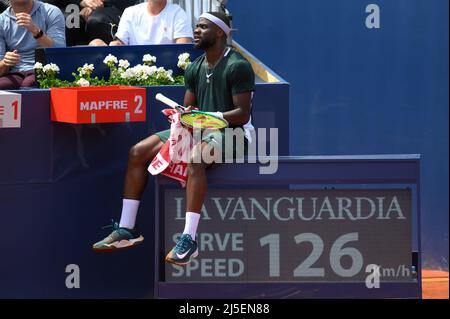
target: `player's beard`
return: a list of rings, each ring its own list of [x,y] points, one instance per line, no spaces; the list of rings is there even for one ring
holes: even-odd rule
[[[211,39],[207,39],[203,38],[198,43],[194,44],[194,46],[196,49],[205,50],[215,45],[216,40]]]

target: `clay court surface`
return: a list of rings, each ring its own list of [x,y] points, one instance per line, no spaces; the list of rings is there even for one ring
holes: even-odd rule
[[[432,270],[423,270],[422,275],[422,286],[423,284],[422,295],[423,299],[449,299],[449,274],[448,272]]]

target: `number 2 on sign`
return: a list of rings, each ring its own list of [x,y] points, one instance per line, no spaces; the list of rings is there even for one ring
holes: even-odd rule
[[[138,95],[136,96],[135,97],[134,102],[137,102],[138,104],[135,110],[135,114],[142,114],[143,112],[142,108],[141,110],[142,103],[143,101],[142,96]]]

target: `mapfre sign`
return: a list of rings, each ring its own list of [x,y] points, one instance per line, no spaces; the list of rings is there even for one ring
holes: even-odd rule
[[[104,87],[85,87],[59,88],[51,89],[51,121],[80,124],[131,122],[142,122],[146,120],[146,90],[143,88],[120,86],[108,86]]]

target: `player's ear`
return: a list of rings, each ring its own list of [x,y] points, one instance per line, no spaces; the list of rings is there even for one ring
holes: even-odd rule
[[[218,28],[217,27],[216,33],[216,37],[219,38],[224,37],[225,35],[225,33],[222,29]]]

